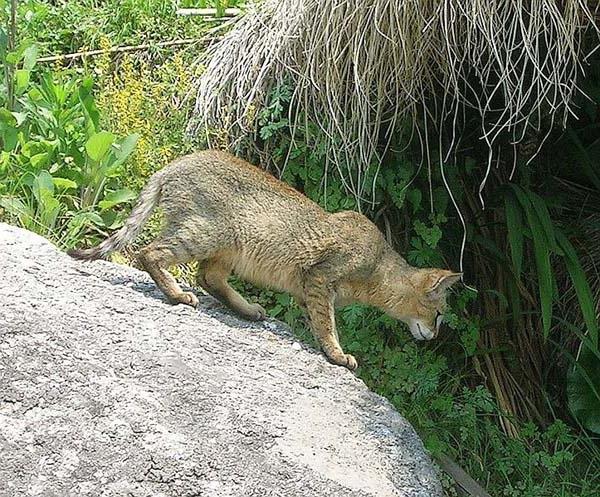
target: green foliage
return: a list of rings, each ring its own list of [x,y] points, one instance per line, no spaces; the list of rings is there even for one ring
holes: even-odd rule
[[[81,67],[67,69],[38,67],[35,63],[40,52],[65,53],[83,48],[107,48],[111,46],[200,35],[205,31],[202,23],[175,15],[174,3],[167,1],[90,2],[85,0],[56,5],[38,1],[18,2],[18,33],[30,33],[35,39],[24,39],[8,54],[6,31],[0,26],[0,52],[4,67],[13,68],[12,75],[5,71],[4,86],[0,88],[0,197],[0,218],[14,222],[51,238],[66,248],[80,242],[82,238],[97,238],[120,226],[124,215],[123,206],[131,200],[149,175],[186,147],[183,137],[185,110],[171,102],[181,97],[190,75],[182,73],[187,64],[179,57],[161,64],[160,73],[148,68],[148,59],[142,59],[140,67],[127,62],[113,67],[113,59],[103,55],[92,60],[94,73],[102,89],[94,88],[94,79]],[[16,100],[14,107],[8,108],[10,86],[11,81]],[[149,74],[162,77],[161,81],[151,80]]]
[[[570,278],[585,328],[585,346],[579,359],[575,361],[570,354],[563,350],[572,364],[568,378],[568,391],[569,407],[580,423],[588,429],[598,433],[598,417],[591,414],[600,412],[600,400],[598,396],[600,381],[600,371],[593,364],[595,358],[600,357],[598,346],[598,320],[595,300],[587,277],[582,267],[579,255],[566,234],[564,229],[550,217],[550,203],[529,189],[512,184],[504,193],[507,235],[512,259],[505,261],[511,268],[511,273],[515,280],[511,285],[510,297],[515,311],[521,313],[522,303],[514,288],[522,284],[521,274],[525,259],[525,240],[531,240],[535,259],[544,336],[548,337],[553,323],[552,316],[554,307],[560,303],[562,296],[558,293],[555,274],[560,265],[551,264],[551,260],[561,260]],[[559,330],[569,330],[579,337],[584,336],[577,327],[561,319]],[[588,155],[578,137],[571,131],[569,135],[579,153]],[[583,170],[586,177],[592,177],[595,173],[589,164]]]
[[[600,354],[596,348],[593,347],[583,346],[580,357],[575,363],[569,375],[568,391],[569,397],[569,406],[572,412],[581,423],[588,429],[596,433],[600,434]]]
[[[20,45],[15,52],[6,54],[6,60],[24,67],[15,72],[16,103],[13,109],[6,108],[8,101],[6,91],[0,93],[0,100],[5,106],[0,108],[0,142],[2,146],[0,173],[0,205],[4,211],[3,217],[16,222],[26,228],[52,238],[64,246],[71,246],[90,228],[101,230],[118,227],[121,221],[120,212],[114,208],[132,199],[134,193],[120,187],[119,174],[123,163],[135,147],[137,136],[131,135],[122,140],[99,128],[99,114],[92,94],[93,80],[89,77],[59,77],[49,72],[39,72],[32,79],[37,51],[36,46],[27,42]],[[26,71],[28,76],[18,76]]]
[[[433,454],[446,453],[457,459],[473,477],[484,483],[492,495],[551,497],[560,496],[594,496],[600,487],[599,478],[590,475],[600,458],[597,448],[585,436],[579,436],[558,418],[545,429],[521,422],[501,409],[490,391],[480,383],[469,366],[469,359],[479,365],[479,357],[489,352],[480,348],[483,330],[495,324],[491,317],[469,314],[482,297],[466,287],[452,295],[449,309],[444,317],[449,335],[447,344],[430,346],[416,345],[407,334],[404,325],[370,308],[351,305],[336,314],[343,348],[359,360],[358,374],[371,388],[389,399],[417,428],[427,447]],[[590,288],[579,258],[566,233],[570,233],[552,218],[553,204],[529,188],[510,184],[491,205],[497,219],[503,220],[492,227],[501,234],[497,240],[489,236],[490,226],[483,226],[479,233],[473,228],[468,232],[470,242],[479,247],[487,264],[494,260],[508,287],[484,287],[480,292],[503,312],[498,319],[502,324],[509,320],[521,327],[523,318],[535,312],[542,323],[541,330],[547,338],[559,321],[553,311],[561,298],[557,289],[557,261],[562,261],[570,274],[590,337],[596,337],[596,322]],[[408,152],[396,154],[382,163],[374,180],[375,205],[364,209],[391,236],[401,233],[408,262],[418,266],[445,266],[442,254],[457,242],[457,230],[448,220],[453,216],[447,191],[442,187],[429,187],[425,169],[415,167]],[[318,127],[309,122],[290,132],[287,105],[291,89],[284,86],[274,88],[269,104],[260,113],[260,136],[276,163],[287,162],[281,177],[330,211],[357,207],[342,200],[347,197],[340,177],[330,170],[327,183],[323,181],[327,152]],[[589,384],[596,371],[582,356],[571,378],[570,399],[581,398],[570,408],[589,429],[593,427],[598,400],[589,396],[598,392]],[[299,311],[288,298],[272,292],[261,292],[258,297],[274,316],[287,321],[301,338],[310,339]],[[523,294],[524,287],[537,289],[541,308],[532,311]],[[466,200],[458,185],[461,178],[456,168],[448,172],[450,184],[459,199]],[[508,421],[518,432],[518,438],[508,438],[501,427]],[[466,174],[473,174],[472,163],[465,161]],[[593,372],[582,382],[582,373]]]
[[[581,310],[586,327],[589,334],[590,345],[589,346],[597,352],[598,348],[598,321],[596,315],[592,293],[586,276],[580,263],[579,258],[574,248],[568,239],[560,230],[557,234],[557,240],[558,244],[563,251],[565,263],[578,299]]]
[[[185,122],[186,108],[180,104],[188,88],[187,83],[191,76],[187,70],[186,62],[178,53],[161,59],[158,69],[152,64],[127,55],[122,58],[112,72],[104,71],[98,97],[98,104],[102,111],[102,123],[113,132],[118,134],[137,133],[139,137],[132,159],[123,164],[123,179],[128,187],[134,190],[140,190],[151,174],[163,167],[176,156],[191,151],[192,147],[190,141],[185,135]],[[98,66],[108,66],[104,60],[98,60]]]
[[[130,45],[181,38],[182,33],[190,37],[201,35],[205,30],[204,24],[197,19],[176,15],[175,2],[171,0],[111,0],[100,2],[92,0],[85,0],[58,2],[48,2],[40,0],[19,0],[19,24],[20,32],[34,34],[38,44],[46,54],[55,55],[74,52],[85,49],[100,49],[102,38],[109,38],[112,45]]]
[[[537,269],[539,291],[542,310],[543,331],[546,337],[549,333],[551,325],[552,313],[552,303],[555,297],[554,292],[554,279],[550,261],[551,253],[558,250],[555,239],[554,229],[544,202],[532,191],[525,192],[522,188],[513,185],[512,189],[521,207],[525,213],[528,224],[529,234],[533,242],[535,258]],[[514,240],[516,236],[511,233],[510,240]],[[511,248],[513,255],[515,249]],[[516,250],[520,250],[519,245]]]

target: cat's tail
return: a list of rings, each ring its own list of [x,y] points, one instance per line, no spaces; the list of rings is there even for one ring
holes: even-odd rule
[[[86,249],[73,249],[68,251],[68,254],[74,258],[87,261],[106,258],[111,252],[121,249],[136,238],[160,201],[162,188],[163,171],[159,171],[152,176],[146,185],[142,190],[133,209],[122,227],[108,238],[95,247]]]

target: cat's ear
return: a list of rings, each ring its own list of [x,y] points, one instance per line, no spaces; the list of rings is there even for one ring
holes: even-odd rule
[[[432,299],[440,299],[450,287],[461,279],[463,273],[457,273],[446,270],[432,270],[431,273],[427,279],[427,283],[425,292],[428,297]]]

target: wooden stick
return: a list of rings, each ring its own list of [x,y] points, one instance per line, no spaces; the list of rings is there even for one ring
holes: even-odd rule
[[[199,42],[205,43],[216,40],[210,37],[208,38],[197,38],[174,40],[155,43],[148,43],[139,45],[129,46],[115,47],[105,50],[100,49],[84,51],[67,54],[42,57],[38,58],[36,62],[49,62],[69,60],[90,56],[100,55],[106,53],[119,53],[146,50],[155,47],[167,47],[184,45]]]
[[[201,16],[209,18],[214,18],[216,19],[224,17],[235,17],[241,14],[243,10],[236,8],[226,8],[218,17],[218,10],[214,8],[179,8],[175,11],[177,15],[186,16]]]
[[[489,493],[485,490],[459,466],[451,458],[444,454],[441,454],[436,458],[439,465],[448,475],[452,477],[458,486],[470,497],[491,497]]]

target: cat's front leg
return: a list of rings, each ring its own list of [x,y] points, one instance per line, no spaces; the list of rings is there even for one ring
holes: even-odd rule
[[[344,353],[338,341],[335,320],[334,308],[335,292],[332,287],[320,278],[312,278],[306,282],[305,288],[304,301],[311,323],[311,330],[326,356],[335,364],[346,367],[353,371],[358,367],[358,363],[352,355]]]

